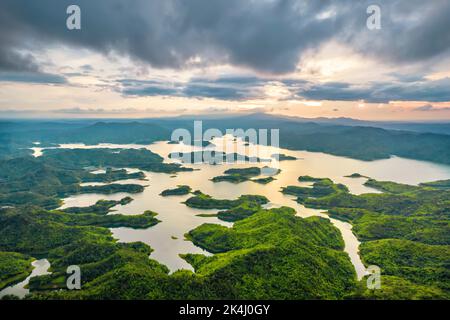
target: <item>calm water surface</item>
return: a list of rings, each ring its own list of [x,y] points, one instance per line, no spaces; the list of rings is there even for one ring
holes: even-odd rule
[[[132,180],[122,181],[118,183],[136,183],[147,185],[144,192],[131,195],[134,201],[124,206],[118,205],[111,214],[119,213],[128,215],[139,214],[147,210],[155,211],[162,222],[148,229],[138,230],[127,228],[111,228],[113,236],[122,242],[141,241],[150,245],[154,250],[150,256],[168,266],[171,272],[180,269],[193,270],[191,266],[178,256],[182,253],[198,253],[209,255],[211,254],[184,239],[184,233],[204,223],[216,223],[230,227],[233,223],[228,223],[213,217],[198,217],[199,213],[214,213],[219,210],[199,210],[190,208],[182,203],[191,195],[164,197],[160,196],[161,191],[182,184],[190,185],[193,190],[199,190],[216,198],[233,199],[243,194],[257,194],[266,196],[270,201],[269,207],[288,206],[294,208],[300,217],[319,216],[329,219],[340,231],[345,242],[345,250],[349,255],[359,278],[365,274],[365,267],[361,261],[358,252],[359,242],[352,232],[350,224],[328,217],[324,210],[310,209],[298,204],[292,196],[283,195],[280,191],[281,187],[292,185],[305,185],[298,182],[298,177],[302,175],[331,178],[335,182],[345,184],[353,194],[371,193],[378,192],[363,185],[365,178],[349,178],[343,177],[354,172],[380,180],[387,180],[410,184],[450,178],[450,167],[426,162],[393,157],[389,159],[367,162],[320,153],[289,150],[259,146],[260,158],[268,158],[276,152],[297,157],[299,160],[274,162],[269,166],[277,166],[283,171],[275,176],[276,180],[264,185],[248,181],[237,185],[227,182],[213,183],[210,179],[223,173],[226,169],[268,165],[267,163],[251,164],[225,164],[219,165],[197,164],[184,164],[198,170],[191,172],[182,172],[175,175],[161,173],[145,172],[148,181]],[[167,157],[170,152],[190,149],[188,146],[171,145],[166,142],[158,142],[147,146],[102,144],[94,146],[86,146],[82,144],[71,144],[61,145],[62,148],[146,148],[163,156],[166,162],[175,162]],[[87,194],[73,196],[65,199],[62,208],[93,205],[98,199],[111,199],[118,200],[130,194],[124,193],[109,195]],[[232,151],[229,146],[244,149],[244,144],[240,141],[234,142],[232,138],[227,137],[223,139],[214,139],[214,146],[209,149]],[[246,150],[246,155],[257,155],[253,150]],[[37,150],[36,156],[40,156],[43,150]]]

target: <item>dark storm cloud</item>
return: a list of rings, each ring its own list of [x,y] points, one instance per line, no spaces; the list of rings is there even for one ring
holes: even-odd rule
[[[446,0],[435,0],[431,1],[413,0],[395,0],[393,1],[376,1],[375,3],[380,4],[382,16],[382,29],[377,31],[371,31],[367,29],[362,29],[361,32],[353,32],[349,29],[350,25],[346,25],[346,31],[342,33],[341,38],[344,42],[349,43],[357,50],[388,62],[407,63],[426,60],[432,58],[438,57],[443,54],[448,54],[450,47],[450,33],[446,30],[450,30],[450,1]],[[356,19],[357,25],[361,22]]]
[[[62,84],[66,83],[65,77],[59,75],[37,72],[0,72],[0,82],[23,82],[30,83],[53,84]]]
[[[415,111],[423,111],[427,112],[432,111],[450,111],[450,107],[440,107],[442,108],[434,107],[434,106],[430,104],[428,104],[412,109]]]
[[[169,83],[161,81],[151,80],[145,80],[141,81],[132,79],[120,80],[121,87],[121,93],[125,95],[140,96],[174,96],[196,98],[212,98],[224,100],[245,100],[254,98],[263,97],[262,88],[269,81],[261,78],[241,76],[243,77],[234,76],[236,77],[224,77],[215,79],[197,78],[193,78],[186,83],[174,82]]]
[[[0,70],[9,71],[31,71],[35,72],[38,70],[38,66],[34,59],[32,55],[28,54],[19,53],[9,49],[7,46],[3,46],[5,42],[1,42],[0,53]]]
[[[258,1],[226,0],[188,0],[131,1],[121,0],[42,0],[38,1],[18,0],[2,0],[0,4],[0,66],[3,70],[36,69],[35,60],[29,55],[20,55],[19,50],[25,47],[32,48],[61,43],[88,48],[105,53],[115,52],[128,55],[157,67],[181,68],[189,66],[193,58],[200,57],[203,64],[226,63],[249,67],[262,72],[281,73],[294,71],[299,58],[306,49],[314,49],[330,39],[344,42],[359,51],[389,62],[418,61],[435,57],[448,51],[450,46],[450,2],[445,0],[424,1],[404,0],[377,1],[382,7],[382,30],[371,31],[366,28],[366,8],[373,1],[352,1],[348,0],[328,1],[262,0]],[[82,30],[70,31],[65,28],[66,9],[69,4],[79,4],[82,14]]]
[[[118,81],[117,90],[124,95],[137,96],[172,96],[196,98],[213,98],[223,100],[245,100],[261,98],[266,98],[264,87],[268,85],[281,85],[292,94],[286,99],[297,99],[343,101],[354,101],[361,100],[374,103],[386,103],[390,101],[420,101],[439,102],[450,101],[450,78],[435,80],[427,80],[419,76],[415,80],[411,77],[396,77],[405,81],[379,82],[372,82],[368,84],[358,85],[342,82],[315,83],[300,79],[285,79],[248,77],[233,76],[235,77],[223,77],[214,79],[194,78],[185,83],[181,82],[168,82],[161,80],[140,80],[126,79]]]
[[[314,84],[310,85],[303,89],[297,92],[298,95],[307,99],[320,100],[337,100],[346,101],[363,100],[368,102],[381,103],[398,100],[399,101],[422,101],[439,102],[450,101],[450,77],[433,81],[401,82],[375,82],[363,87],[341,82],[336,83]]]

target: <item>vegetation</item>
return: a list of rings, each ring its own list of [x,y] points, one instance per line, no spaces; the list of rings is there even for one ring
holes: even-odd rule
[[[251,178],[261,175],[263,173],[268,172],[271,174],[278,174],[281,170],[267,167],[260,168],[258,167],[250,167],[248,168],[235,168],[229,169],[224,172],[225,175],[214,177],[212,179],[213,182],[217,182],[226,181],[233,183],[238,183],[246,181],[251,181],[263,184],[266,184],[276,179],[270,176],[256,179]]]
[[[364,160],[371,160],[388,158],[392,155],[421,160],[450,164],[450,135],[448,135],[448,124],[395,124],[383,125],[379,123],[371,123],[371,126],[360,126],[341,124],[339,120],[326,122],[320,119],[314,120],[290,119],[262,114],[255,114],[246,116],[233,117],[225,119],[204,119],[203,124],[204,129],[215,128],[224,131],[230,128],[241,128],[245,130],[250,128],[279,129],[281,147],[293,150],[304,150],[316,152],[322,152]],[[93,123],[92,121],[60,122],[37,121],[33,122],[2,122],[0,130],[0,159],[8,159],[21,156],[29,155],[31,151],[24,149],[32,146],[32,141],[39,141],[44,144],[59,143],[70,143],[79,142],[92,145],[102,142],[111,143],[131,143],[148,144],[155,141],[170,140],[171,132],[177,128],[185,128],[193,132],[192,119],[150,119],[140,122],[135,121],[121,122],[101,122]],[[389,130],[392,126],[402,130]],[[382,129],[383,126],[389,129]],[[432,131],[437,133],[427,133]]]
[[[240,161],[248,163],[266,162],[270,162],[272,159],[263,159],[256,157],[251,157],[243,155],[236,153],[231,153],[227,154],[223,152],[211,150],[212,151],[197,151],[188,153],[178,152],[174,152],[169,154],[169,158],[174,159],[180,160],[185,163],[206,163],[210,164],[233,163],[240,162]]]
[[[165,299],[339,299],[355,287],[355,273],[347,255],[342,251],[343,241],[338,231],[326,219],[316,218],[302,219],[294,216],[293,210],[288,208],[263,210],[248,218],[236,223],[234,227],[229,229],[213,225],[203,225],[190,232],[189,236],[203,244],[208,250],[222,252],[209,257],[193,254],[182,256],[195,267],[196,273],[184,270],[168,276],[168,270],[155,261],[147,258],[152,249],[142,244],[117,244],[105,242],[90,243],[84,242],[54,250],[52,254],[54,272],[50,275],[35,278],[29,283],[36,299]],[[83,271],[81,291],[54,290],[64,288],[64,267],[69,264],[78,264]],[[227,246],[223,246],[221,236],[228,239]]]
[[[49,149],[45,150],[41,160],[54,164],[60,167],[73,167],[77,168],[92,167],[111,167],[122,168],[126,167],[149,171],[169,173],[174,173],[180,171],[192,171],[192,169],[182,167],[176,164],[169,164],[163,163],[163,158],[147,149],[140,149]]]
[[[296,157],[283,154],[272,154],[271,158],[278,158],[278,161],[283,161],[294,160],[298,160],[298,158],[296,158]]]
[[[342,252],[343,242],[339,233],[327,220],[316,217],[304,219],[295,216],[294,209],[285,208],[261,210],[252,216],[237,222],[230,228],[212,224],[205,224],[193,230],[187,235],[194,243],[211,252],[218,253],[211,257],[196,255],[186,255],[185,257],[194,267],[197,274],[204,276],[214,276],[222,273],[220,286],[224,288],[226,294],[229,289],[229,282],[236,282],[239,286],[235,290],[230,298],[242,297],[255,299],[259,298],[286,299],[319,298],[335,299],[354,286],[354,271],[346,254]],[[319,277],[321,282],[315,282]],[[327,269],[332,267],[334,271]]]
[[[107,184],[109,185],[93,186],[83,186],[79,188],[77,192],[71,190],[70,194],[77,193],[83,194],[90,193],[104,194],[123,193],[139,193],[144,190],[144,186],[136,184]]]
[[[0,252],[13,251],[25,256],[46,257],[52,263],[52,274],[34,278],[30,282],[33,299],[281,299],[425,299],[448,298],[448,258],[449,254],[448,223],[448,192],[438,187],[405,185],[370,181],[371,185],[384,192],[380,194],[351,195],[347,189],[325,178],[304,177],[298,180],[314,182],[308,193],[302,189],[291,188],[303,204],[328,208],[331,215],[351,222],[358,237],[363,241],[360,250],[364,263],[379,265],[382,270],[382,290],[367,290],[364,280],[357,284],[353,266],[347,254],[343,252],[344,243],[338,230],[326,219],[315,217],[304,219],[295,216],[295,210],[286,207],[267,210],[261,208],[268,200],[262,196],[244,195],[235,200],[215,199],[198,191],[185,204],[204,209],[223,209],[216,214],[221,219],[235,222],[231,228],[213,224],[204,224],[187,233],[186,238],[215,255],[209,256],[190,254],[182,256],[195,268],[195,273],[185,270],[169,275],[167,268],[149,258],[152,249],[141,243],[119,244],[113,240],[107,226],[147,227],[157,222],[154,213],[149,212],[136,216],[107,215],[114,204],[130,202],[132,198],[125,198],[120,201],[100,201],[91,207],[49,211],[38,207],[24,206],[0,210]],[[64,291],[67,265],[79,264],[83,273],[81,291]],[[398,201],[408,205],[408,210],[392,210]]]
[[[100,200],[96,202],[96,204],[86,207],[72,207],[61,210],[62,211],[69,213],[84,213],[101,214],[105,214],[109,213],[114,206],[119,205],[125,205],[129,203],[134,200],[130,197],[125,197],[118,201],[114,200]]]
[[[354,232],[362,242],[360,252],[363,262],[367,265],[378,265],[382,271],[382,280],[387,276],[387,286],[381,291],[375,293],[361,286],[351,298],[400,298],[405,299],[428,298],[450,298],[449,272],[450,242],[450,195],[445,186],[448,182],[425,183],[415,186],[370,179],[364,184],[383,192],[379,194],[353,195],[329,181],[326,182],[329,192],[318,192],[316,183],[323,180],[315,180],[312,188],[302,188],[295,186],[284,187],[283,192],[296,195],[297,201],[309,207],[326,208],[331,216],[352,223]],[[402,286],[409,286],[396,293],[392,291]],[[310,176],[307,180],[314,180]]]
[[[289,186],[281,189],[283,193],[296,196],[298,202],[302,202],[319,197],[323,197],[335,194],[345,193],[349,192],[346,186],[342,184],[334,184],[330,179],[326,178],[315,178],[307,176],[302,176],[297,179],[301,182],[314,182],[311,189],[310,187]]]
[[[345,176],[345,177],[352,178],[367,178],[367,177],[358,173],[353,173],[353,174]]]
[[[11,284],[19,282],[25,279],[29,275],[32,270],[31,261],[32,263],[32,258],[27,255],[22,254],[14,252],[0,252],[0,291]]]
[[[366,283],[366,278],[359,282],[357,288],[353,293],[346,297],[348,299],[393,300],[419,300],[442,299],[448,299],[448,297],[439,287],[422,285],[405,279],[400,277],[386,275],[382,275],[382,279],[381,288],[374,290],[368,289]]]
[[[434,188],[445,189],[450,189],[450,180],[441,180],[437,181],[424,183],[422,183],[419,185],[427,187],[426,186]]]
[[[119,180],[135,179],[144,180],[146,175],[142,172],[127,173],[127,169],[117,169],[117,170],[107,167],[105,173],[96,174],[87,176],[82,179],[83,182],[103,182],[108,183]]]
[[[233,200],[219,199],[215,199],[210,196],[197,191],[194,196],[186,200],[185,204],[190,207],[201,209],[230,209],[238,206],[246,202],[253,202],[259,204],[264,204],[268,203],[268,199],[266,197],[258,195],[243,195],[238,198],[239,199]]]
[[[13,251],[33,255],[38,257],[44,256],[52,249],[69,244],[80,239],[99,240],[106,240],[111,239],[109,230],[105,227],[122,227],[147,228],[159,222],[155,217],[155,213],[148,211],[140,215],[127,216],[115,214],[109,215],[94,213],[69,213],[61,211],[50,211],[34,206],[25,206],[20,208],[0,209],[0,233],[2,236],[0,240],[0,251]]]
[[[0,133],[0,288],[21,281],[31,272],[31,260],[46,257],[52,264],[52,274],[34,278],[30,280],[31,299],[362,299],[450,299],[449,277],[450,235],[450,180],[438,181],[412,186],[368,178],[366,185],[382,192],[378,194],[352,195],[344,185],[334,183],[329,178],[300,177],[299,181],[312,183],[311,187],[287,186],[282,192],[297,196],[297,201],[308,207],[328,209],[330,216],[351,222],[354,232],[361,241],[360,252],[363,262],[380,266],[382,273],[382,286],[380,290],[368,290],[364,280],[357,283],[353,266],[343,248],[344,244],[340,233],[328,220],[316,217],[300,219],[291,208],[263,210],[262,206],[269,199],[255,195],[244,195],[235,200],[215,199],[198,191],[186,201],[186,205],[201,209],[216,209],[215,214],[222,220],[235,222],[232,228],[211,224],[204,224],[187,233],[187,238],[215,255],[209,256],[190,254],[182,256],[195,268],[195,273],[185,270],[169,275],[167,268],[149,257],[153,249],[142,243],[117,243],[108,227],[148,228],[158,223],[155,213],[149,211],[133,216],[109,214],[114,206],[132,201],[129,197],[116,201],[98,201],[95,205],[58,210],[62,197],[83,192],[140,192],[142,185],[79,186],[84,182],[113,182],[126,179],[143,179],[146,171],[173,173],[190,170],[177,164],[166,164],[161,157],[146,149],[62,149],[48,150],[39,158],[30,157],[34,141],[41,141],[43,147],[65,142],[99,143],[148,143],[158,140],[167,140],[172,129],[186,126],[183,120],[148,121],[148,123],[89,123],[1,123]],[[278,118],[236,118],[206,121],[203,127],[230,128],[279,128],[283,148],[323,152],[365,160],[388,158],[393,155],[450,164],[450,139],[448,135],[386,130],[375,128],[297,122]],[[82,291],[65,291],[66,268],[75,264],[82,268]],[[226,172],[227,179],[267,182],[271,177],[259,178],[243,170]],[[218,159],[235,161],[242,157],[237,154],[216,153]],[[190,153],[187,159],[204,161],[204,153]],[[93,168],[107,168],[104,174],[94,174],[89,171]],[[135,168],[143,171],[135,173],[113,168]],[[243,157],[247,161],[263,162],[271,160]],[[186,192],[180,187],[166,192]],[[352,173],[353,178],[364,176]]]
[[[165,196],[180,195],[185,195],[190,193],[191,192],[191,188],[189,186],[185,185],[180,185],[176,187],[178,188],[171,189],[167,189],[161,192],[161,196]]]
[[[46,151],[43,156],[37,158],[31,157],[24,157],[0,161],[0,206],[14,206],[28,204],[38,205],[47,209],[51,209],[59,207],[61,203],[60,198],[79,193],[92,193],[109,194],[119,192],[139,193],[143,191],[144,186],[136,184],[111,184],[100,186],[80,186],[81,182],[102,181],[106,182],[132,178],[142,178],[143,174],[138,172],[129,174],[121,170],[115,170],[107,169],[105,174],[94,174],[86,170],[91,167],[131,167],[145,170],[169,173],[193,169],[184,168],[176,164],[168,164],[162,163],[163,158],[145,149],[52,149]]]
[[[252,179],[252,181],[258,183],[263,184],[267,184],[275,180],[277,180],[271,176],[267,177],[255,179]]]
[[[257,176],[261,174],[261,169],[257,167],[251,167],[249,168],[235,168],[229,169],[224,172],[225,175],[212,178],[212,182],[217,182],[226,181],[234,183],[238,183],[249,180],[253,177]]]

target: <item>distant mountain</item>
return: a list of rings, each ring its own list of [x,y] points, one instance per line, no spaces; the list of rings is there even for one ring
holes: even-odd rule
[[[444,134],[424,133],[402,130],[391,130],[365,125],[342,125],[332,121],[318,121],[307,119],[288,117],[282,117],[264,114],[254,114],[231,118],[208,120],[203,121],[203,128],[217,128],[223,131],[227,128],[255,128],[280,129],[280,146],[289,149],[322,152],[364,160],[371,160],[388,158],[393,155],[415,159],[450,164],[450,135]],[[348,123],[350,119],[344,119]]]
[[[66,143],[81,142],[88,144],[109,143],[114,143],[118,144],[123,143],[131,143],[148,144],[158,140],[166,140],[170,135],[171,130],[162,126],[155,124],[150,124],[134,121],[130,122],[98,122],[84,127],[63,131],[59,136],[47,136],[44,140],[47,142]]]
[[[389,121],[367,121],[344,117],[332,118],[321,117],[315,118],[306,118],[290,116],[262,114],[258,113],[249,116],[265,120],[271,119],[286,120],[303,123],[308,122],[312,122],[322,124],[353,126],[361,126],[374,127],[386,129],[433,133],[444,134],[450,134],[450,121],[444,121],[440,122],[432,121],[427,122]]]
[[[223,132],[227,129],[247,128],[264,129],[280,129],[280,146],[290,149],[322,152],[364,160],[384,159],[394,155],[408,158],[450,164],[450,135],[446,134],[449,124],[419,123],[386,123],[361,121],[347,118],[330,119],[326,118],[312,119],[272,115],[261,113],[215,118],[203,118],[203,129],[216,128]],[[39,122],[14,123],[10,130],[0,129],[0,141],[3,142],[0,151],[0,157],[12,157],[26,154],[25,148],[30,148],[32,141],[40,141],[45,144],[82,142],[87,144],[108,143],[130,143],[147,144],[160,140],[169,140],[173,129],[184,128],[192,131],[194,118],[174,117],[170,118],[147,119],[136,121],[129,120],[90,122],[42,122],[42,130],[39,130]],[[433,130],[440,133],[428,133]]]

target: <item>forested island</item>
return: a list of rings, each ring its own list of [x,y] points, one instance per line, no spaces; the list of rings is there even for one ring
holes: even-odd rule
[[[180,185],[173,189],[168,189],[164,190],[161,192],[161,196],[166,196],[181,195],[185,195],[190,193],[191,192],[191,188],[189,186],[185,185]]]
[[[173,152],[169,154],[169,158],[174,159],[180,160],[184,163],[208,163],[214,165],[225,163],[232,163],[241,162],[250,163],[267,162],[271,162],[271,159],[264,159],[257,157],[253,157],[240,154],[236,153],[226,153],[219,151],[210,150],[206,151],[185,152]]]
[[[271,175],[275,175],[281,172],[281,170],[267,167],[260,168],[258,167],[250,167],[248,168],[234,168],[224,171],[224,175],[213,177],[212,180],[214,182],[221,182],[225,181],[233,183],[239,183],[247,181],[251,181],[263,184],[266,184],[276,179],[271,176],[268,176],[260,178],[255,178],[267,172]]]

